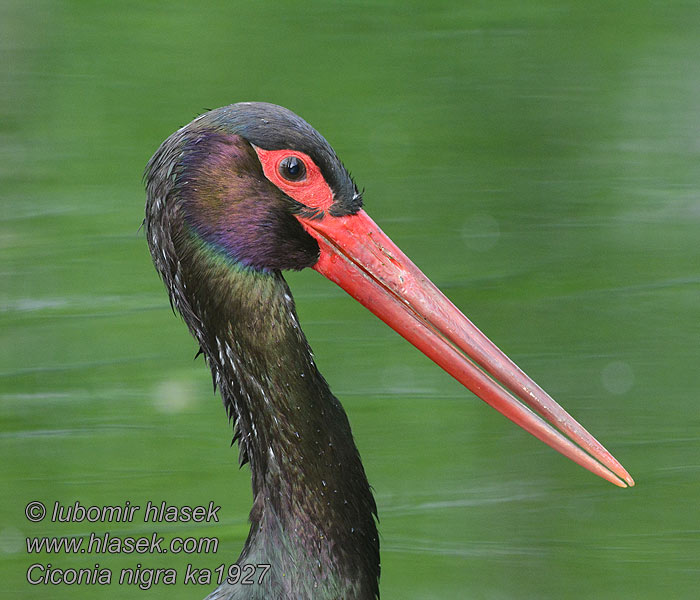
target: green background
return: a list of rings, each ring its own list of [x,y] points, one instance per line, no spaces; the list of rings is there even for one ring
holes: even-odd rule
[[[213,567],[234,562],[245,538],[251,498],[248,468],[239,470],[224,409],[184,324],[172,314],[139,229],[145,198],[140,178],[146,161],[165,137],[204,110],[242,100],[263,100],[291,107],[325,135],[363,188],[368,212],[466,314],[615,454],[638,481],[634,489],[620,490],[573,465],[490,410],[336,287],[310,271],[289,276],[301,319],[324,375],[346,408],[380,509],[383,599],[452,598],[696,598],[700,584],[700,360],[700,6],[694,2],[593,1],[473,2],[61,2],[4,0],[0,6],[0,420],[0,578],[6,598],[201,598],[215,586],[155,585],[146,593],[133,586],[29,586],[24,576],[33,561],[63,567],[173,567]],[[221,505],[219,525],[161,524],[156,531],[165,535],[218,536],[221,543],[216,555],[27,555],[24,536],[105,533],[151,536],[152,524],[29,523],[23,513],[29,500],[104,505],[159,503]]]

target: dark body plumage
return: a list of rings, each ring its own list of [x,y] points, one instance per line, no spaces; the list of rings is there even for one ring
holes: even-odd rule
[[[319,246],[293,215],[307,210],[267,180],[253,146],[267,150],[293,148],[311,156],[333,191],[334,202],[328,213],[338,216],[355,212],[362,206],[359,192],[326,140],[304,121],[284,108],[262,103],[240,103],[208,112],[167,138],[147,166],[146,232],[153,260],[169,292],[172,305],[180,313],[199,344],[234,425],[234,439],[238,441],[241,463],[250,462],[254,502],[250,515],[251,530],[237,563],[272,565],[261,585],[220,586],[210,598],[300,599],[305,598],[370,599],[378,596],[379,544],[375,520],[376,508],[344,411],[316,367],[308,344],[300,327],[291,295],[280,270],[310,267],[318,260]]]

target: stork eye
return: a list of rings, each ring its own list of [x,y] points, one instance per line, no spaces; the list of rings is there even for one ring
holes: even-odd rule
[[[300,181],[306,178],[306,168],[304,162],[296,156],[286,156],[280,163],[278,169],[280,175],[285,179],[291,181]]]

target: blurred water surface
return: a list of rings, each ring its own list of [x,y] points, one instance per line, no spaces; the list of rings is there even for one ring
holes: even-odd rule
[[[383,598],[695,598],[700,580],[700,415],[698,408],[700,307],[700,11],[696,2],[354,2],[258,3],[6,2],[0,6],[0,273],[0,475],[0,577],[7,598],[138,597],[138,586],[29,586],[24,575],[34,561],[65,567],[156,567],[215,566],[235,560],[247,534],[250,489],[248,468],[239,469],[221,403],[183,323],[173,316],[138,229],[143,213],[142,169],[163,138],[203,110],[241,100],[263,100],[289,106],[327,136],[365,191],[367,210],[440,287],[497,343],[612,450],[639,482],[633,490],[619,490],[574,466],[491,411],[338,289],[311,272],[289,275],[302,321],[322,371],[347,409],[380,508]],[[216,555],[27,555],[23,539],[29,535],[81,535],[108,530],[120,535],[151,535],[151,524],[28,523],[23,507],[35,500],[92,505],[157,502],[221,505],[221,525],[164,525],[157,530],[167,535],[216,535],[222,542]],[[149,598],[203,598],[213,586],[152,586]]]

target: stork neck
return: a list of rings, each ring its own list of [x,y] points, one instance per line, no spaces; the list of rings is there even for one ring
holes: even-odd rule
[[[271,564],[269,586],[262,597],[299,598],[375,598],[379,573],[379,546],[375,520],[376,508],[344,410],[315,366],[310,348],[299,325],[291,294],[281,274],[246,271],[227,277],[229,284],[200,296],[195,309],[201,321],[195,329],[229,413],[235,420],[235,437],[239,442],[241,462],[250,462],[254,500],[250,515],[251,531],[238,562]]]

